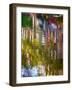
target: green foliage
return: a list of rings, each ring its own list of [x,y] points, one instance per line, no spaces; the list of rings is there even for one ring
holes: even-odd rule
[[[21,19],[22,23],[22,27],[30,27],[31,29],[32,25],[32,18],[30,16],[26,15],[22,15],[22,21]]]
[[[53,46],[48,47],[48,48],[44,46],[40,45],[42,44],[40,43],[35,39],[32,41],[27,40],[29,39],[24,39],[26,40],[22,40],[23,47],[22,50],[22,65],[26,67],[28,67],[27,63],[27,59],[26,54],[29,53],[31,62],[31,67],[40,65],[44,64],[46,68],[46,73],[48,73],[48,72],[53,75],[56,74],[58,74],[60,69],[61,71],[63,68],[63,59],[51,59],[49,55],[50,54],[50,50],[53,49]],[[48,65],[49,65],[51,70],[49,71],[48,71],[47,67],[48,69]]]
[[[27,39],[23,40],[22,41],[23,46],[22,51],[22,65],[25,66],[26,66],[26,54],[29,53],[30,55],[31,62],[31,66],[34,66],[38,64],[38,61],[42,60],[41,59],[41,55],[39,53],[39,47],[38,49],[39,45],[39,42],[35,40],[34,40],[31,42]]]

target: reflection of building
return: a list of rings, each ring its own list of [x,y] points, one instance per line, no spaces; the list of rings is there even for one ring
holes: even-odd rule
[[[48,49],[49,47],[50,49],[49,50],[51,57],[51,58],[55,58],[56,60],[56,57],[61,58],[62,58],[62,56],[63,50],[62,52],[63,48],[63,39],[62,41],[63,37],[63,33],[62,32],[63,26],[59,26],[60,27],[62,28],[58,28],[58,24],[57,25],[58,20],[61,20],[62,24],[63,22],[63,18],[61,17],[64,17],[60,15],[60,17],[58,14],[58,18],[52,15],[47,14],[49,15],[45,15],[48,16],[47,19],[46,19],[44,14],[24,14],[23,12],[22,16],[23,14],[22,19],[23,17],[22,24],[22,39],[27,39],[28,38],[31,42],[33,39],[37,39],[37,42],[38,40],[41,44],[42,45],[46,45]]]

